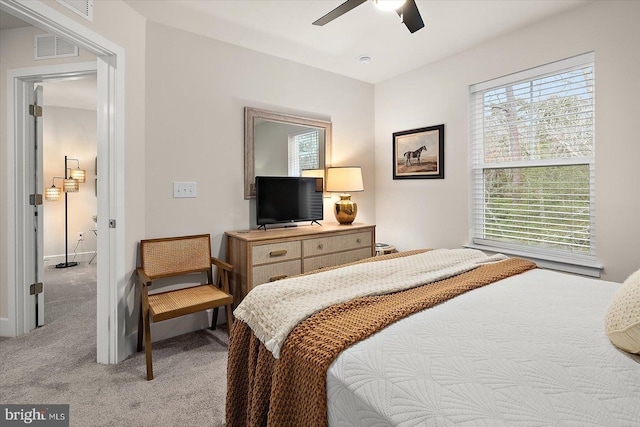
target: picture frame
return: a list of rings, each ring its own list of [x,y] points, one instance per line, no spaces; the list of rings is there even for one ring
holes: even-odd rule
[[[393,171],[393,179],[444,179],[444,124],[433,126],[397,132],[393,133],[393,163],[392,167]]]

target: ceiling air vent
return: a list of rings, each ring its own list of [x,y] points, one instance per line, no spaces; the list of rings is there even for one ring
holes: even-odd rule
[[[93,21],[93,0],[57,0],[57,2],[63,5],[78,14],[82,16],[90,21]]]
[[[75,56],[79,56],[79,50],[77,46],[59,37],[49,34],[35,35],[34,52],[34,59],[36,60],[58,58]]]

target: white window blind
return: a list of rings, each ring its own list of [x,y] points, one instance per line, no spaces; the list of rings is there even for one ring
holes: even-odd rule
[[[545,255],[547,259],[570,260],[595,260],[595,208],[594,71],[593,54],[586,54],[471,87],[470,125],[471,135],[472,193],[472,243]]]
[[[319,131],[313,130],[289,135],[288,150],[288,172],[289,176],[300,176],[302,170],[315,169],[319,169]]]

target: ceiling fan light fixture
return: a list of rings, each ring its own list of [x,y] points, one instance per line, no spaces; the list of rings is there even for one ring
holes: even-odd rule
[[[425,26],[416,4],[416,0],[372,0],[378,8],[388,10],[394,10],[400,17],[402,22],[406,26],[410,33],[414,33]],[[328,23],[368,1],[369,0],[347,0],[337,7],[312,23],[313,25],[322,26]]]
[[[379,9],[388,11],[392,10],[396,10],[403,6],[406,0],[374,0],[375,5],[376,5]]]

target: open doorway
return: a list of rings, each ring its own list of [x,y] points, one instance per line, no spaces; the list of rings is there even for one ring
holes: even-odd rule
[[[44,76],[61,78],[97,73],[98,168],[100,172],[97,203],[98,227],[97,310],[97,335],[96,342],[98,363],[115,363],[123,359],[135,342],[135,338],[128,339],[122,331],[122,323],[125,318],[124,307],[118,300],[120,293],[126,282],[125,272],[124,155],[125,56],[123,48],[42,2],[16,2],[9,0],[0,0],[0,9],[46,32],[62,38],[95,56],[92,62],[8,69],[6,73],[7,84],[6,121],[7,136],[4,148],[7,158],[5,173],[5,193],[0,204],[0,210],[7,213],[6,220],[0,227],[7,234],[6,245],[0,249],[0,264],[4,273],[0,287],[0,335],[12,337],[27,333],[34,328],[34,307],[37,307],[38,295],[30,291],[35,288],[37,293],[39,274],[34,267],[39,243],[34,238],[33,215],[34,205],[30,200],[38,201],[38,194],[31,195],[34,185],[31,162],[34,148],[28,143],[32,128],[22,113],[29,110],[29,93],[33,93],[33,83],[43,81]],[[14,46],[6,37],[2,36],[3,46]],[[1,64],[5,65],[5,56],[3,52]]]
[[[43,232],[44,294],[44,323],[48,324],[64,316],[80,313],[87,317],[87,325],[91,325],[96,316],[97,268],[97,152],[96,75],[87,75],[80,77],[57,80],[47,80],[39,84],[43,87],[43,139],[42,143],[43,157],[43,184],[45,199],[43,206]],[[73,178],[75,172],[79,172],[79,178],[74,191],[64,193],[64,178]]]

